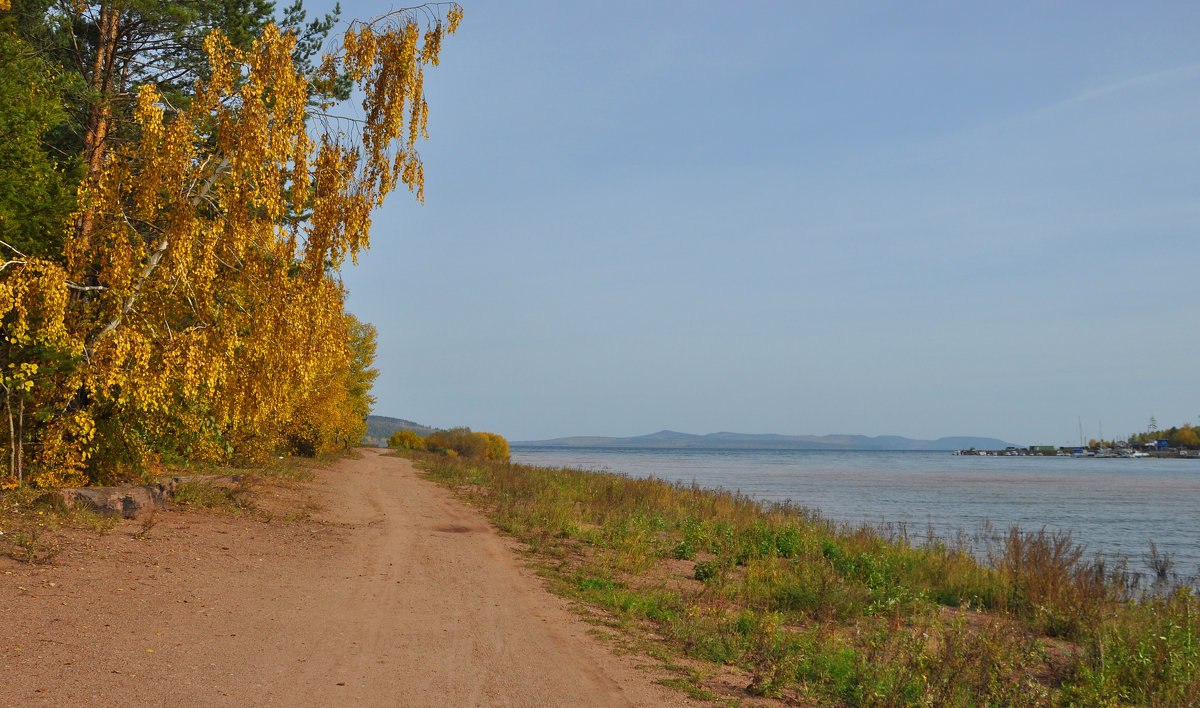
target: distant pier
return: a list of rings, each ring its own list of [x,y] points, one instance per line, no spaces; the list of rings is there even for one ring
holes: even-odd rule
[[[971,456],[1039,456],[1107,458],[1193,458],[1200,459],[1200,450],[1167,446],[1165,440],[1154,443],[1129,445],[1117,447],[1062,447],[1048,446],[1010,447],[1000,450],[983,450],[973,448],[956,450],[951,454]]]

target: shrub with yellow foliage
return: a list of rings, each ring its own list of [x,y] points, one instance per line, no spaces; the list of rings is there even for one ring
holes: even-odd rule
[[[426,449],[425,440],[417,433],[411,430],[398,430],[389,437],[388,444],[389,448],[404,450],[422,450]]]
[[[500,435],[491,433],[473,432],[467,427],[458,427],[453,429],[436,431],[424,437],[425,449],[473,459],[507,460],[509,456],[509,447],[507,441]]]
[[[508,460],[510,457],[510,452],[509,445],[506,439],[498,434],[482,432],[477,434],[484,438],[485,444],[485,448],[484,455],[485,459],[498,460]]]

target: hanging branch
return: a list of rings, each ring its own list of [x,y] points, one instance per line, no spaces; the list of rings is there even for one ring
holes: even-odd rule
[[[102,328],[89,342],[87,347],[89,355],[100,341],[119,326],[132,309],[143,285],[158,267],[161,260],[171,243],[169,236],[164,236],[147,260],[135,283],[129,296],[125,298],[119,313]],[[219,162],[213,172],[200,189],[189,201],[190,206],[194,208],[203,200],[219,178],[229,168],[230,160],[227,156]],[[102,285],[90,287],[103,289]]]

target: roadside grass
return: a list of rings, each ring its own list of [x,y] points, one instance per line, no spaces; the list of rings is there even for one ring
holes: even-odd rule
[[[238,516],[255,515],[270,521],[275,515],[259,507],[259,499],[264,489],[275,487],[295,490],[315,478],[317,469],[332,462],[336,455],[316,458],[287,457],[271,459],[251,467],[233,468],[204,463],[179,464],[158,469],[158,477],[237,476],[237,483],[225,483],[202,480],[188,481],[179,484],[172,499],[177,508],[214,511]],[[16,489],[0,491],[0,554],[28,563],[48,563],[63,549],[59,531],[69,529],[87,531],[102,535],[117,527],[121,519],[84,508],[68,508],[55,491],[21,487]],[[286,521],[304,521],[320,507],[309,495],[281,517]],[[148,539],[155,524],[154,515],[150,514],[139,522],[135,537],[141,540]]]
[[[103,534],[115,527],[117,520],[84,508],[68,509],[58,495],[28,488],[0,491],[0,553],[20,561],[30,563],[45,563],[51,561],[62,549],[56,533],[59,529],[67,528],[78,529]]]
[[[220,509],[235,515],[242,515],[254,512],[254,501],[247,481],[243,478],[237,483],[229,486],[208,481],[185,482],[176,487],[172,502],[176,505],[198,509]]]
[[[325,455],[312,458],[285,456],[269,458],[251,465],[240,466],[222,465],[207,463],[174,464],[160,468],[156,477],[160,478],[176,476],[240,476],[255,479],[266,479],[301,482],[311,481],[315,476],[316,470],[331,463],[340,457],[336,455]]]
[[[615,475],[414,453],[409,455],[430,478],[451,487],[486,511],[501,530],[522,540],[554,590],[579,602],[597,620],[634,638],[633,643],[710,665],[741,669],[749,693],[807,704],[881,706],[1200,705],[1200,602],[1188,587],[1155,594],[1138,593],[1123,568],[1110,569],[1062,533],[1011,529],[994,536],[983,565],[963,540],[911,539],[907,533],[836,524],[811,510],[789,504],[761,504],[739,494]],[[692,694],[727,701],[700,672],[667,681]]]
[[[290,522],[305,522],[320,506],[310,494],[304,493],[304,484],[316,478],[316,471],[342,457],[358,455],[355,451],[346,451],[340,454],[329,454],[311,458],[290,456],[273,458],[249,467],[235,468],[211,466],[168,470],[162,476],[214,476],[215,480],[198,479],[185,481],[177,485],[172,500],[173,504],[183,508],[211,510],[236,516],[252,515],[270,521],[278,518]],[[268,495],[275,502],[267,505],[263,499]],[[236,481],[229,483],[220,477],[234,477]],[[188,472],[181,475],[176,472]]]
[[[269,479],[293,482],[305,482],[312,481],[316,476],[316,470],[329,464],[343,456],[355,457],[360,453],[350,450],[338,455],[327,454],[312,458],[294,457],[277,457],[249,470],[252,475]]]

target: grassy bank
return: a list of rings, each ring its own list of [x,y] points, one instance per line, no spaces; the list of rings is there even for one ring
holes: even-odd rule
[[[713,677],[736,670],[751,693],[816,705],[1044,706],[1067,705],[1130,705],[1185,706],[1200,704],[1200,603],[1188,589],[1134,598],[1122,572],[1091,558],[1065,534],[1008,532],[989,552],[990,563],[981,565],[963,544],[835,524],[807,510],[787,505],[764,505],[739,495],[622,476],[412,453],[420,468],[483,508],[501,529],[523,541],[555,590],[579,602],[583,611],[633,649],[659,657],[680,674],[673,684],[698,696],[729,700],[737,695],[721,691]]]

